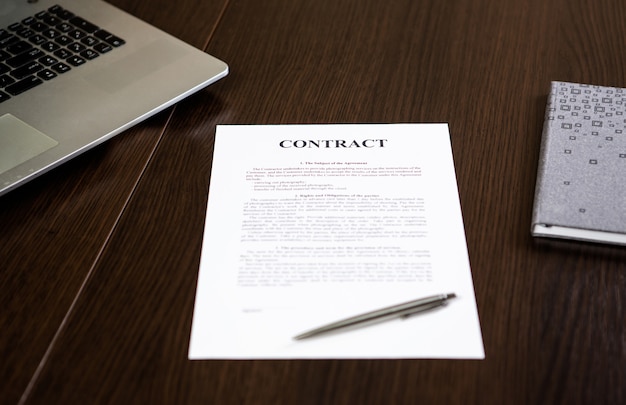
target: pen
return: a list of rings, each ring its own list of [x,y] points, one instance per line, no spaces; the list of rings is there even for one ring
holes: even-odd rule
[[[447,304],[447,300],[457,296],[453,293],[440,294],[419,299],[387,307],[351,317],[328,324],[311,330],[298,335],[293,338],[296,340],[300,340],[325,333],[341,329],[360,324],[386,320],[401,317],[405,318],[420,312],[432,309]]]

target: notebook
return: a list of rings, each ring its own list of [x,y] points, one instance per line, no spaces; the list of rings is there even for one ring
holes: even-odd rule
[[[532,221],[532,232],[533,236],[563,238],[626,245],[626,89],[564,82],[552,82],[543,131]]]
[[[227,75],[228,67],[225,63],[100,0],[0,0],[0,195],[9,191],[110,138]]]

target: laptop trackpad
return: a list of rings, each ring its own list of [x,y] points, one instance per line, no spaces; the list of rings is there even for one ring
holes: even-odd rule
[[[9,113],[0,117],[0,174],[3,173],[57,145],[58,142],[42,133]]]

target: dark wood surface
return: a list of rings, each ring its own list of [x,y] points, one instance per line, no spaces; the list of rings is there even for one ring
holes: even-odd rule
[[[565,241],[534,240],[529,233],[535,178],[546,98],[551,79],[626,87],[626,5],[620,0],[497,0],[268,0],[110,0],[115,5],[228,62],[230,76],[69,163],[0,198],[0,403],[78,403],[339,404],[479,403],[484,404],[626,404],[626,248]],[[486,354],[483,361],[442,360],[188,361],[187,356],[215,129],[217,124],[366,123],[377,122],[449,122],[461,201]]]

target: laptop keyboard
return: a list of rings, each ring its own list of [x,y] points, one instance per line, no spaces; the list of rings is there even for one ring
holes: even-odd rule
[[[124,40],[104,30],[84,19],[59,6],[55,5],[42,12],[0,29],[0,103],[84,64],[124,44]]]

